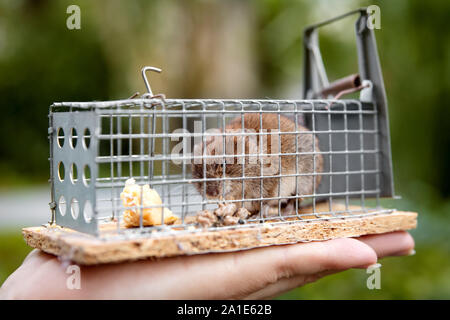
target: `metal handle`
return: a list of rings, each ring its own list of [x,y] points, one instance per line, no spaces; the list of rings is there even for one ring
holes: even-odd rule
[[[149,95],[152,97],[154,96],[147,78],[146,76],[146,72],[148,71],[152,71],[160,73],[162,72],[162,70],[158,68],[149,66],[145,66],[141,71],[143,79]]]
[[[361,86],[362,80],[369,80],[375,84],[381,82],[380,87],[384,88],[379,65],[378,58],[373,31],[367,27],[367,8],[359,8],[331,19],[306,27],[304,33],[304,71],[303,98],[328,98],[329,95],[336,96],[339,92]],[[324,26],[355,14],[360,15],[356,23],[356,32],[358,55],[359,73],[360,77],[358,78],[354,75],[338,80],[329,85],[328,79],[319,48],[318,33],[317,29]]]
[[[367,8],[361,8],[317,24],[307,27],[304,32],[304,65],[303,98],[308,99],[313,99],[315,93],[319,93],[329,86],[327,77],[323,62],[320,53],[318,42],[318,28],[336,21],[351,15],[359,13],[359,17],[355,24],[356,41],[358,57],[358,64],[360,79],[363,87],[369,86],[364,94],[359,100],[372,103],[377,107],[378,130],[382,133],[378,142],[381,153],[380,162],[382,175],[381,176],[381,184],[386,186],[382,192],[382,196],[391,197],[395,196],[393,181],[389,125],[387,101],[382,73],[378,55],[374,32],[367,24],[368,16]],[[312,120],[308,118],[304,120],[309,125]]]
[[[357,88],[361,86],[361,82],[359,74],[355,74],[337,80],[333,82],[324,88],[319,92],[318,96],[328,97],[330,95],[335,96],[335,97],[340,93],[347,90]]]

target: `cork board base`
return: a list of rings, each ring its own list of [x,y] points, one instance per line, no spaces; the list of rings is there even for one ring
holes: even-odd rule
[[[378,234],[401,230],[415,229],[417,222],[417,213],[396,211],[392,213],[377,214],[363,217],[354,217],[348,215],[336,219],[312,221],[300,221],[296,219],[283,224],[259,223],[243,227],[212,231],[202,230],[195,232],[164,232],[160,234],[144,235],[127,239],[113,237],[109,239],[99,238],[85,234],[69,229],[56,226],[45,226],[24,228],[22,232],[28,245],[81,265],[89,265],[130,261],[149,258],[155,258],[216,252],[225,252],[242,250],[265,246],[287,244],[311,241],[320,241],[345,237],[356,237],[369,234]],[[111,225],[105,224],[100,228],[111,229]]]

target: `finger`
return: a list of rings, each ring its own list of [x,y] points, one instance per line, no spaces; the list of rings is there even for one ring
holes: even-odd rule
[[[358,239],[371,247],[377,254],[379,258],[390,256],[394,256],[410,254],[414,247],[414,241],[410,234],[402,231],[384,234],[364,236]],[[317,280],[326,275],[336,273],[336,271],[326,271],[312,275],[305,275],[295,276],[291,278],[283,278],[276,282],[258,291],[251,294],[246,298],[250,299],[263,299],[273,297],[293,289],[304,284],[316,281]],[[369,264],[360,266],[365,269]]]
[[[264,285],[261,289],[249,294],[247,298],[265,298],[275,296],[307,283],[312,282],[325,275],[352,268],[363,268],[376,262],[376,253],[369,247],[353,239],[338,239],[328,241],[286,246],[285,253],[279,250],[275,252],[276,246],[269,249],[274,252],[268,260],[273,262],[272,266],[268,265],[266,272],[274,272],[275,281]],[[260,278],[264,279],[264,275]]]
[[[381,258],[389,256],[393,256],[408,255],[413,251],[414,247],[414,240],[410,234],[404,231],[393,232],[384,234],[363,236],[357,239],[363,242],[372,248],[377,254],[378,258]]]
[[[300,273],[310,275],[329,270],[343,270],[363,266],[368,263],[371,264],[376,263],[377,259],[376,254],[369,246],[363,244],[359,241],[349,238],[343,238],[326,241],[316,242],[292,245],[285,247],[285,252],[277,251],[275,246],[270,248],[273,259],[273,264],[280,270],[279,274],[282,276],[288,276]]]
[[[251,300],[268,299],[276,297],[291,290],[304,285],[310,283],[314,282],[327,275],[331,275],[340,271],[326,271],[312,275],[307,276],[301,275],[296,276],[289,278],[285,278],[281,279],[275,283],[269,285],[264,288],[249,295],[245,299]]]
[[[306,243],[282,246],[277,246],[215,256],[219,263],[213,263],[206,256],[204,261],[198,260],[190,263],[191,277],[196,278],[191,270],[200,270],[202,282],[195,281],[196,288],[212,281],[217,284],[218,291],[209,291],[211,295],[206,298],[223,298],[226,293],[228,297],[241,298],[269,286],[274,290],[286,290],[285,285],[289,285],[288,281],[275,285],[280,279],[296,277],[301,282],[302,277],[306,280],[315,277],[319,273],[329,270],[343,270],[356,267],[366,266],[376,262],[376,253],[368,246],[354,239],[338,239],[329,241]],[[295,287],[300,286],[299,282],[289,283]],[[213,270],[213,274],[208,274],[208,270]],[[209,268],[201,263],[207,263]]]
[[[45,253],[39,250],[33,250],[25,259],[20,267],[13,273],[9,276],[0,289],[0,294],[1,298],[14,299],[52,299],[65,298],[58,295],[66,288],[66,276],[60,262],[53,256]]]
[[[33,249],[25,258],[23,262],[25,262],[31,260],[35,260],[38,255],[39,257],[39,255],[41,251],[37,249]]]

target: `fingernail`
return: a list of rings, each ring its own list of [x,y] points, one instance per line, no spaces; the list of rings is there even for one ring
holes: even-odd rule
[[[414,256],[416,253],[417,252],[413,249],[412,249],[408,252],[407,256]]]
[[[377,269],[382,267],[382,266],[381,264],[377,262],[377,263],[370,265],[365,269]]]

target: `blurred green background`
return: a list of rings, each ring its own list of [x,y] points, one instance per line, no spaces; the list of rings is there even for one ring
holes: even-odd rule
[[[329,299],[357,298],[362,299],[450,299],[450,247],[448,240],[450,212],[450,62],[449,1],[398,0],[394,1],[278,1],[272,0],[230,1],[105,1],[0,0],[0,201],[7,203],[0,211],[0,284],[16,269],[29,251],[20,234],[20,227],[32,224],[34,212],[12,212],[8,206],[17,201],[33,201],[27,194],[39,193],[47,205],[49,194],[47,180],[49,175],[47,130],[49,105],[56,101],[89,101],[127,98],[137,91],[146,92],[138,70],[145,65],[159,66],[164,72],[151,78],[153,91],[165,93],[169,98],[300,98],[302,75],[302,30],[307,25],[365,5],[376,4],[381,8],[381,29],[375,31],[388,98],[396,190],[402,200],[383,200],[383,205],[419,212],[419,229],[411,231],[416,241],[416,256],[382,259],[381,290],[367,290],[366,284],[367,275],[364,270],[349,270],[287,293],[279,298],[296,299],[318,298]],[[326,29],[321,33],[321,48],[330,80],[357,72],[356,50],[354,40],[353,18]],[[67,30],[67,6],[77,3],[81,9],[81,30]]]

